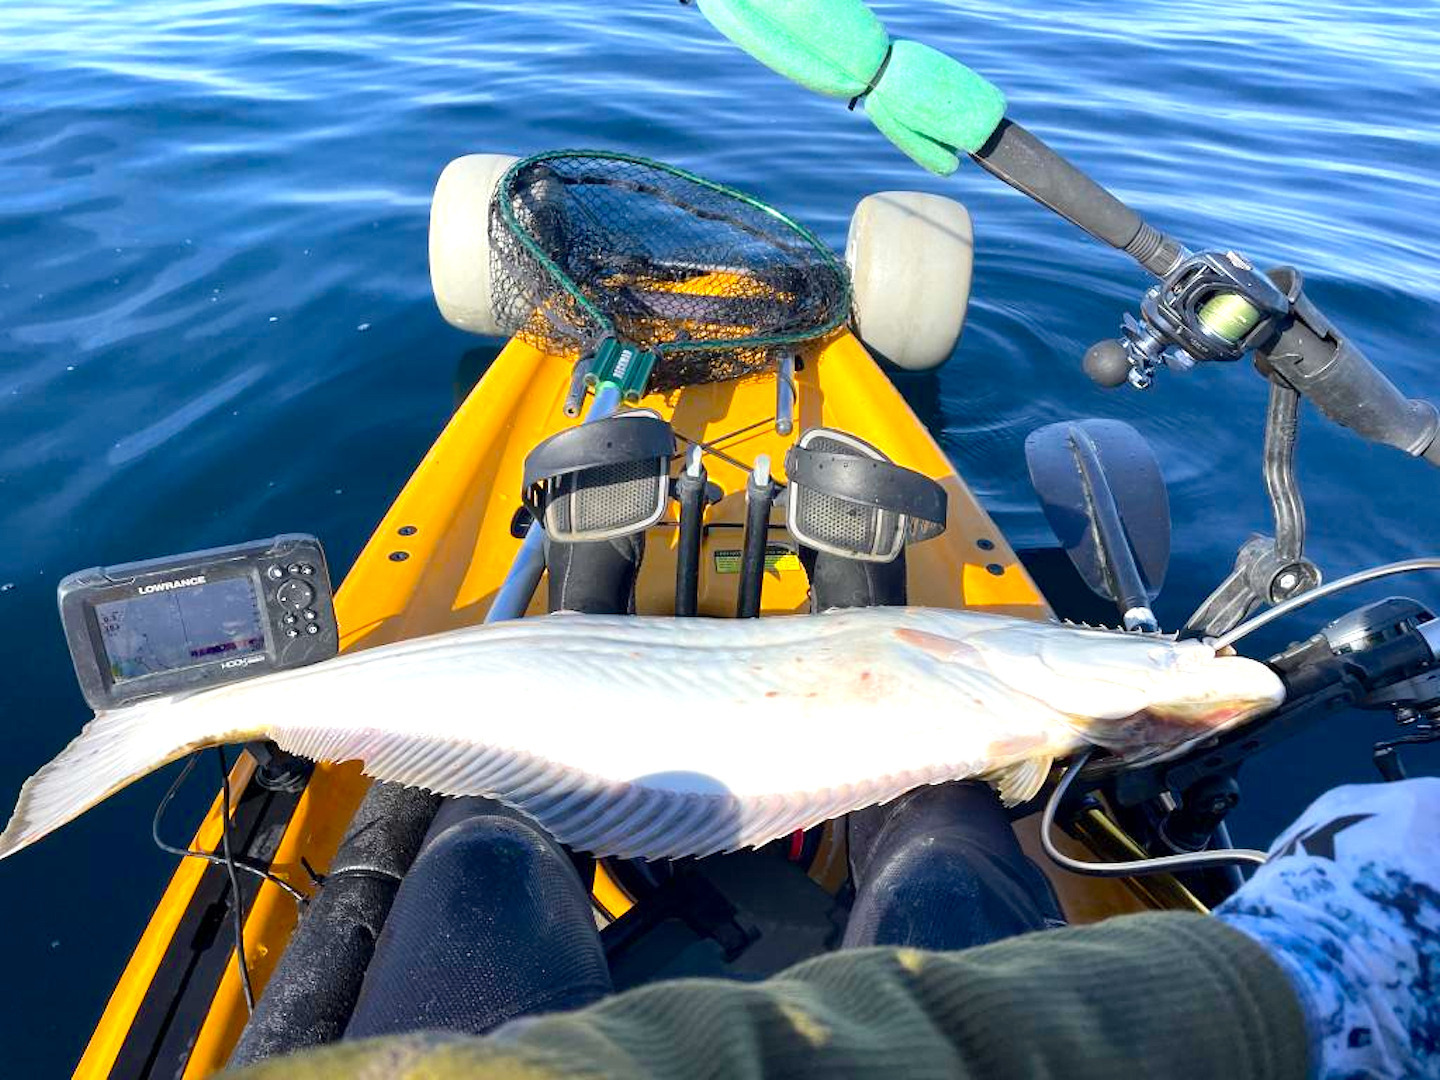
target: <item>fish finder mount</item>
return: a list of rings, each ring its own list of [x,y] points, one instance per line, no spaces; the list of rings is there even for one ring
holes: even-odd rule
[[[92,568],[66,576],[57,589],[59,612],[80,687],[87,701],[97,712],[114,709],[142,699],[199,690],[272,672],[305,666],[337,654],[338,632],[326,559],[319,541],[310,535],[284,534],[270,539],[132,563]]]

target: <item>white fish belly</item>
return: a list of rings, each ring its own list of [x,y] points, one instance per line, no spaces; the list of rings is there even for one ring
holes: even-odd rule
[[[361,759],[370,775],[452,794],[489,795],[531,814],[563,842],[602,854],[664,858],[752,846],[925,784],[990,772],[1034,756],[1064,756],[1079,741],[1051,710],[975,667],[944,665],[894,632],[927,621],[924,613],[893,611],[742,623],[551,617],[403,644],[275,680],[260,694],[237,687],[232,704],[266,709],[272,736],[287,749],[322,760]]]

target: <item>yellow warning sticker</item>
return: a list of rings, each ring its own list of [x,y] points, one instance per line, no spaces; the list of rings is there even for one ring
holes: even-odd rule
[[[766,549],[765,562],[765,571],[779,573],[802,572],[803,568],[796,552],[789,548],[778,544],[769,544]],[[742,551],[738,549],[722,549],[713,553],[715,572],[719,574],[737,574],[741,571]]]

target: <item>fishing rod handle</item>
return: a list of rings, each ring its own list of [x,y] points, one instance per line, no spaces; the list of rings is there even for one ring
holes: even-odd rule
[[[1255,366],[1265,376],[1282,380],[1308,399],[1328,418],[1373,442],[1388,445],[1440,467],[1440,414],[1430,401],[1406,398],[1348,337],[1338,331],[1303,292],[1303,276],[1294,268],[1280,267],[1267,274],[1291,301],[1291,315],[1272,342],[1255,351]]]
[[[983,169],[1071,222],[1093,237],[1134,257],[1146,270],[1159,277],[1165,276],[1185,255],[1183,245],[1146,223],[1140,214],[1020,125],[1003,118],[987,142],[970,156]]]

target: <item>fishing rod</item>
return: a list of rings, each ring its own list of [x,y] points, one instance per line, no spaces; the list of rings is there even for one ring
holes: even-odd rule
[[[987,172],[1134,261],[1155,279],[1134,313],[1124,314],[1120,336],[1091,345],[1082,359],[1085,372],[1098,386],[1149,389],[1161,368],[1187,372],[1203,364],[1234,362],[1247,356],[1271,385],[1265,440],[1264,477],[1275,523],[1275,537],[1254,537],[1241,548],[1231,573],[1188,621],[1181,635],[1207,638],[1220,648],[1316,599],[1381,576],[1440,566],[1435,560],[1413,560],[1356,574],[1322,588],[1320,570],[1303,555],[1305,520],[1294,464],[1299,398],[1306,397],[1329,419],[1368,439],[1440,466],[1440,413],[1429,401],[1408,399],[1306,295],[1301,271],[1284,266],[1263,270],[1238,251],[1191,251],[1006,114],[1006,97],[992,82],[950,57],[918,42],[894,39],[861,0],[680,0],[695,5],[722,34],[768,67],[810,89],[859,107],[895,146],[932,174],[950,175],[965,155]],[[1124,794],[1131,806],[1169,791],[1214,793],[1213,831],[1234,801],[1221,776],[1258,748],[1287,737],[1307,718],[1304,706],[1391,707],[1401,724],[1426,716],[1424,730],[1376,746],[1374,760],[1388,780],[1404,774],[1394,755],[1399,744],[1440,739],[1440,689],[1428,684],[1440,675],[1440,654],[1430,648],[1432,616],[1412,601],[1395,600],[1359,610],[1277,660],[1297,701],[1254,731],[1238,732],[1202,758],[1124,773]],[[1046,805],[1041,839],[1052,860],[1080,874],[1119,876],[1255,864],[1265,853],[1247,850],[1202,851],[1121,863],[1080,863],[1057,851],[1050,834],[1058,808],[1081,778],[1087,757],[1068,770]],[[1387,634],[1421,641],[1391,669],[1382,665],[1399,646],[1369,649]],[[1243,621],[1259,605],[1275,605],[1263,615]],[[1376,609],[1408,605],[1405,617]],[[1347,634],[1353,640],[1342,649],[1332,643]],[[1382,633],[1369,624],[1392,622]]]
[[[939,176],[955,172],[961,155],[1107,245],[1129,255],[1159,281],[1144,294],[1137,316],[1125,314],[1120,337],[1099,342],[1085,353],[1084,370],[1098,385],[1148,388],[1161,366],[1185,372],[1202,363],[1235,362],[1250,353],[1259,372],[1312,401],[1328,418],[1366,438],[1440,465],[1440,412],[1428,401],[1407,399],[1304,293],[1302,274],[1289,266],[1262,271],[1236,251],[1194,251],[1144,220],[1139,213],[1006,114],[1006,100],[999,88],[957,60],[917,42],[893,38],[861,0],[680,0],[697,7],[720,32],[766,66],[819,93],[862,106],[876,127],[913,161]]]

